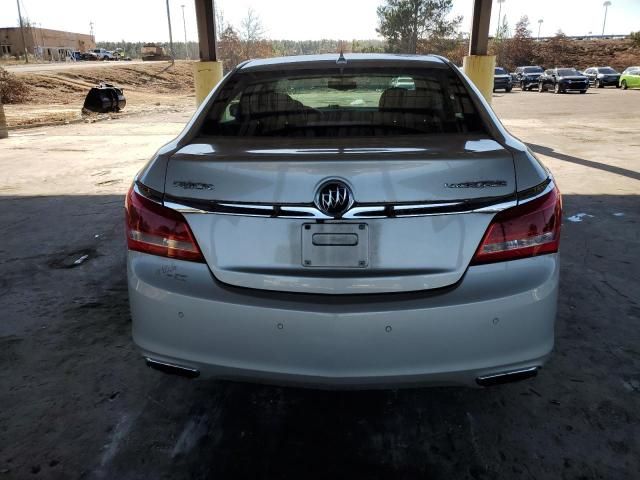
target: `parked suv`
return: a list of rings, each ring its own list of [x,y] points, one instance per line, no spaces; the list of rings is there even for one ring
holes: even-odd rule
[[[494,71],[494,82],[493,91],[495,92],[496,90],[503,89],[507,92],[510,92],[512,89],[512,79],[510,74],[505,69],[500,67],[496,67]]]
[[[603,88],[607,86],[615,86],[616,88],[620,88],[619,82],[621,74],[610,67],[591,67],[584,70],[583,74],[589,79],[589,83],[597,88]]]
[[[589,85],[587,77],[573,68],[553,68],[545,71],[538,79],[538,91],[543,92],[552,89],[556,94],[563,93],[570,91],[578,91],[582,94],[586,93]]]
[[[218,84],[179,136],[160,149],[136,177],[126,197],[127,265],[133,336],[149,366],[166,372],[263,382],[294,383],[325,387],[390,387],[419,384],[485,386],[532,377],[552,351],[558,287],[561,198],[550,173],[521,141],[509,134],[467,77],[442,57],[377,54],[330,54],[251,60],[240,64]],[[413,89],[396,86],[398,77]]]
[[[517,67],[514,73],[515,78],[515,82],[523,91],[527,90],[531,90],[538,86],[538,78],[542,75],[544,71],[542,67],[538,66],[520,66],[522,67]]]

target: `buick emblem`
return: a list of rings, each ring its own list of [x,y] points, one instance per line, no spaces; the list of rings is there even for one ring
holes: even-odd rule
[[[353,196],[349,188],[344,182],[337,180],[330,180],[322,185],[318,190],[315,200],[315,204],[318,209],[329,216],[339,216],[346,212],[353,204]]]

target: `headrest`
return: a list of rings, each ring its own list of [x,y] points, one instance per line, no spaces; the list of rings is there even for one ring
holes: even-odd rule
[[[438,99],[442,96],[438,95],[434,96],[430,90],[426,88],[417,88],[412,90],[396,87],[392,87],[384,91],[381,96],[379,102],[379,111],[397,110],[404,111],[429,110],[435,108],[439,108]]]
[[[283,113],[301,113],[303,110],[303,105],[299,102],[293,99],[288,95],[284,93],[272,91],[247,91],[241,96],[239,104],[239,112],[240,116],[253,116],[262,114]]]
[[[381,110],[400,109],[404,108],[406,94],[408,91],[407,89],[396,87],[392,87],[384,90],[379,100],[379,109]]]

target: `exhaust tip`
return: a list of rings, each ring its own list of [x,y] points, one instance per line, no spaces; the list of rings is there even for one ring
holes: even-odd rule
[[[195,378],[199,376],[200,372],[196,369],[160,361],[147,357],[145,359],[147,366],[153,369],[169,374],[177,375],[189,378]]]
[[[539,367],[531,367],[529,368],[516,370],[478,377],[476,379],[476,383],[481,386],[491,386],[514,382],[534,377],[538,374]]]

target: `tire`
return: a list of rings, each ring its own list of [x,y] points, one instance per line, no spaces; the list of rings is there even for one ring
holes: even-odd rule
[[[595,83],[595,88],[604,88],[604,85],[598,80],[596,80]]]
[[[616,84],[616,88],[620,88],[620,84]]]
[[[512,87],[509,87],[505,89],[506,94],[507,93],[510,93],[512,89]]]
[[[586,90],[580,90],[580,94],[585,94],[586,92]]]
[[[525,89],[525,85],[524,81],[521,81],[520,84],[520,89],[523,91],[527,90]]]
[[[629,89],[628,88],[626,81],[627,80],[622,80],[621,85],[622,89],[627,90],[625,89]]]
[[[558,82],[554,86],[554,93],[557,94],[563,93]]]

